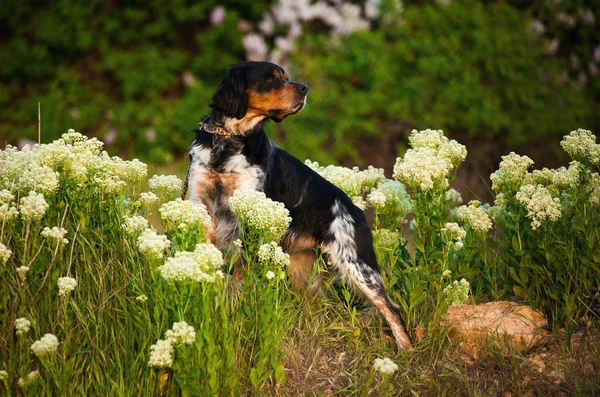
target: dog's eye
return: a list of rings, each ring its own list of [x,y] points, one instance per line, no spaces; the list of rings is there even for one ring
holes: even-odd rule
[[[268,83],[270,83],[274,81],[274,78],[272,77],[268,77],[267,80]]]

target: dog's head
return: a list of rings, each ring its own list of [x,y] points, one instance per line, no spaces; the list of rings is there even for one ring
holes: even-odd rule
[[[226,117],[239,119],[250,118],[263,120],[269,118],[279,123],[288,116],[299,112],[305,105],[308,91],[308,87],[304,84],[289,81],[288,76],[280,66],[266,62],[244,62],[230,68],[213,95],[211,107],[215,111],[222,112]]]

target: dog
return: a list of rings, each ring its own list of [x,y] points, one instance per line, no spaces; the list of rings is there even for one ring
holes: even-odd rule
[[[307,85],[289,80],[287,73],[280,66],[267,62],[244,62],[230,68],[213,95],[210,115],[199,124],[190,152],[190,164],[182,197],[186,198],[188,185],[191,201],[204,204],[213,220],[207,237],[209,241],[219,247],[228,247],[240,234],[240,224],[228,207],[228,198],[238,189],[247,189],[264,192],[268,198],[284,203],[290,214],[292,220],[281,241],[281,246],[290,256],[288,275],[295,290],[305,288],[310,282],[319,247],[323,249],[336,269],[382,313],[389,325],[399,349],[411,349],[411,342],[400,318],[400,308],[387,294],[373,248],[372,235],[363,213],[342,191],[270,140],[265,133],[264,124],[269,120],[279,123],[289,116],[299,112],[305,107],[308,91]]]

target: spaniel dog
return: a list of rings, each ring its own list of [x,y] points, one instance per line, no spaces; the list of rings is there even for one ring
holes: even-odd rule
[[[386,292],[373,248],[372,234],[362,211],[353,204],[346,194],[287,152],[281,149],[266,136],[264,123],[270,119],[278,123],[287,117],[302,110],[306,103],[308,88],[305,84],[290,81],[288,75],[280,66],[265,62],[245,62],[231,67],[213,95],[210,115],[200,123],[190,153],[190,162],[183,194],[184,199],[189,185],[190,201],[204,204],[212,218],[213,225],[208,232],[208,241],[220,247],[228,246],[239,236],[240,224],[228,207],[228,198],[238,189],[247,189],[264,192],[270,199],[284,203],[293,220],[281,241],[282,248],[291,256],[288,274],[294,288],[303,288],[309,284],[319,249],[323,249],[334,266],[350,284],[376,306],[387,320],[399,349],[411,349],[411,342],[399,315],[399,306],[392,301]]]

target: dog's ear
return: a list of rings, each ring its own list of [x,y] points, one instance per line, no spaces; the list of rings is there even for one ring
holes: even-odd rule
[[[228,117],[234,117],[241,120],[246,114],[248,106],[248,100],[245,91],[245,78],[243,68],[234,66],[228,70],[227,74],[220,83],[212,98],[212,104],[210,105],[213,109],[221,111]]]

